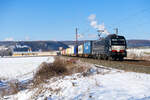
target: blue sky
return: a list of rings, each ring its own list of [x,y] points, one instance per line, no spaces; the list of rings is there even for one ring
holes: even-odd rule
[[[97,30],[92,27],[88,18],[92,14],[96,14],[96,20],[101,24],[102,22],[110,33],[114,33],[114,28],[119,27],[119,35],[124,35],[128,39],[146,39],[150,40],[150,0],[0,0],[0,40],[75,40],[75,28],[78,27],[78,32],[84,36],[79,40],[92,39],[98,39],[95,37],[91,37],[97,35]]]

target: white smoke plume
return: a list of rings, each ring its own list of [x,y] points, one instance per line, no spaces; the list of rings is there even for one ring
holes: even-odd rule
[[[103,34],[104,34],[108,35],[109,33],[106,28],[105,29],[104,23],[100,24],[98,24],[98,21],[96,19],[96,15],[95,14],[91,14],[88,18],[90,22],[90,25],[94,28],[98,30]]]

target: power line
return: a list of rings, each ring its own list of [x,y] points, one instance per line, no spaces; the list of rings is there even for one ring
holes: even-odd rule
[[[119,23],[123,23],[122,22],[127,20],[131,18],[132,17],[137,16],[137,15],[145,12],[149,10],[149,8],[144,8],[146,9],[143,9],[138,12],[132,14],[120,20],[119,19]]]

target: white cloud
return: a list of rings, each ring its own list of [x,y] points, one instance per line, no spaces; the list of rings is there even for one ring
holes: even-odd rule
[[[5,38],[4,41],[14,41],[14,38],[12,37],[7,37],[9,38]]]

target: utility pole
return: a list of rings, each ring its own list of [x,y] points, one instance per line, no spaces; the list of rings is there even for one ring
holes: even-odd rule
[[[118,35],[118,28],[115,28],[116,31],[116,35]]]
[[[76,27],[76,46],[78,42],[78,29]]]
[[[99,39],[100,41],[101,37],[101,36],[104,31],[105,30],[97,30]]]

